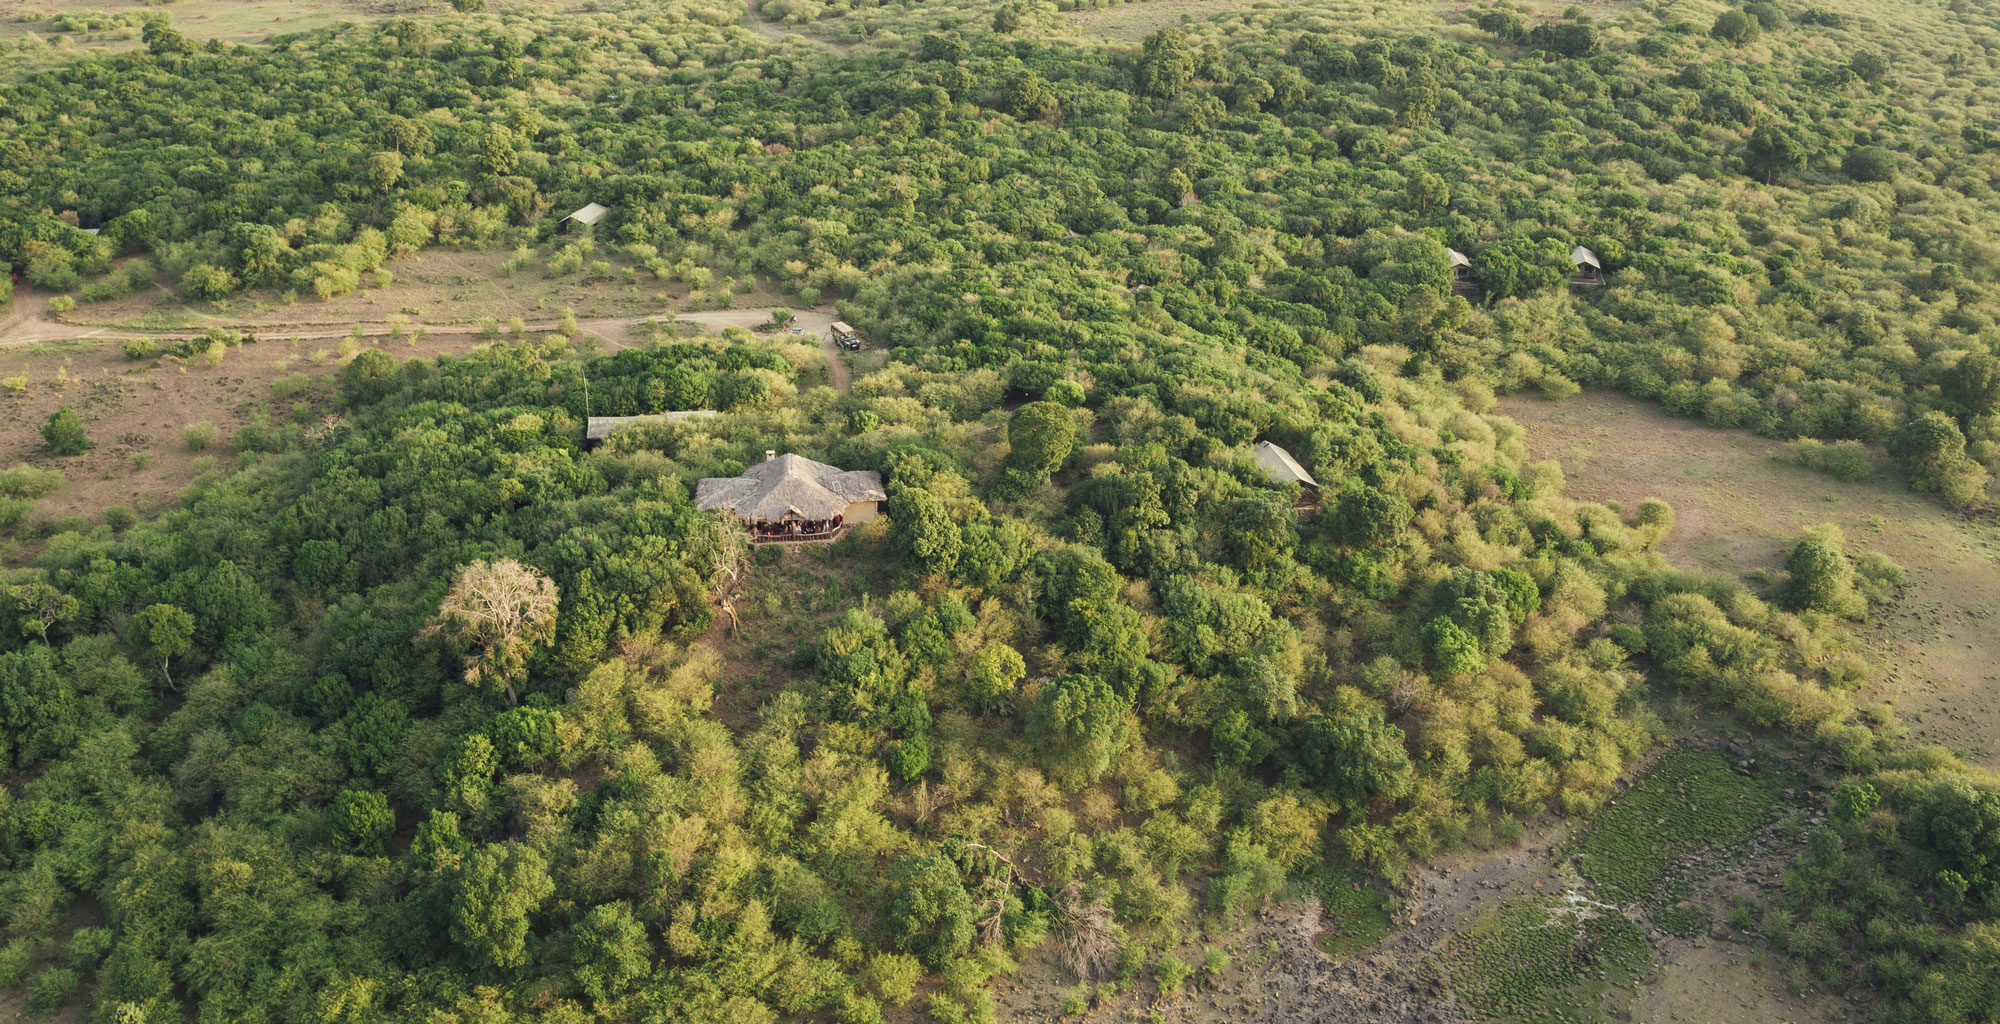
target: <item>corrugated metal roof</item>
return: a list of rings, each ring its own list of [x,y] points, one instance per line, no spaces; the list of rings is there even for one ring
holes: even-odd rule
[[[603,440],[614,430],[628,425],[644,423],[676,422],[717,416],[714,410],[690,410],[641,415],[608,417],[589,417],[586,422],[586,440]]]

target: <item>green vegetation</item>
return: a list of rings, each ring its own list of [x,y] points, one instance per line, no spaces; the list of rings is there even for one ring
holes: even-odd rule
[[[1324,866],[1307,875],[1307,880],[1321,907],[1324,917],[1318,942],[1323,951],[1336,958],[1374,947],[1391,932],[1390,898],[1365,875],[1331,866]]]
[[[76,456],[84,453],[93,446],[80,417],[75,411],[66,406],[50,415],[40,431],[50,453],[59,456]]]
[[[1652,688],[1721,706],[1869,778],[1794,874],[1799,899],[1768,927],[1828,984],[1881,985],[1905,1020],[1992,1017],[1982,962],[2000,900],[1992,865],[1993,783],[1938,752],[1908,749],[1888,708],[1860,706],[1844,622],[1894,589],[1894,568],[1813,533],[1770,593],[1674,571],[1655,554],[1673,513],[1575,502],[1493,407],[1496,391],[1617,387],[1715,425],[1831,442],[1796,457],[1848,477],[1881,441],[1917,488],[1977,508],[2000,444],[1989,224],[1997,161],[1981,45],[1942,58],[1870,19],[1757,4],[1696,24],[1657,6],[1530,22],[1513,10],[1380,32],[1327,3],[1241,10],[1104,53],[1060,41],[1048,5],[765,3],[757,13],[876,44],[847,57],[744,29],[740,4],[675,2],[398,19],[281,36],[267,46],[198,43],[147,16],[137,50],[91,53],[0,85],[0,257],[36,288],[106,301],[156,283],[209,311],[251,292],[328,299],[393,280],[392,262],[431,246],[520,246],[510,267],[683,287],[692,306],[758,289],[834,306],[881,350],[880,368],[838,392],[816,347],[740,329],[595,355],[568,310],[548,338],[488,318],[485,348],[428,362],[346,345],[335,427],[257,417],[153,520],[47,530],[9,557],[0,625],[0,751],[17,779],[0,798],[0,964],[40,1010],[83,998],[101,1019],[879,1021],[885,1002],[944,1021],[992,1019],[991,980],[1030,956],[1055,956],[1078,1004],[1111,979],[1185,983],[1190,965],[1158,957],[1205,915],[1232,921],[1308,877],[1353,949],[1388,927],[1379,885],[1459,843],[1505,843],[1532,814],[1598,815],[1579,852],[1602,891],[1513,901],[1451,949],[1450,974],[1475,1009],[1519,1020],[1561,1020],[1599,1011],[1646,961],[1639,929],[1605,900],[1652,903],[1673,857],[1741,839],[1769,813],[1782,771],[1680,749],[1611,804],[1614,782],[1661,738]],[[697,479],[738,474],[770,448],[883,474],[885,516],[818,554],[832,608],[810,627],[735,601],[736,586],[788,561],[690,500]],[[1283,445],[1318,481],[1315,516],[1252,457],[1258,440]],[[718,417],[632,428],[586,454],[583,417],[701,409]],[[127,355],[216,365],[246,337],[222,328]],[[587,236],[557,239],[559,213],[593,200],[612,210]],[[67,408],[44,431],[57,455],[89,445]],[[1598,253],[1605,280],[1570,288],[1574,244]],[[10,523],[47,483],[9,474]],[[1448,247],[1470,254],[1478,292],[1455,291]],[[1971,8],[1950,22],[1982,40],[2000,24]],[[1865,915],[1803,909],[1836,889]],[[182,437],[197,452],[221,439],[207,420]],[[751,660],[717,653],[761,628]]]
[[[1650,953],[1639,927],[1608,906],[1572,894],[1517,897],[1481,916],[1466,934],[1455,939],[1441,956],[1455,990],[1473,1009],[1498,1021],[1544,1024],[1603,1019],[1614,1010],[1650,962]]]
[[[1662,755],[1658,763],[1595,816],[1579,850],[1578,871],[1594,882],[1604,897],[1628,904],[1650,900],[1674,860],[1704,848],[1725,848],[1743,840],[1768,817],[1784,781],[1775,768],[1738,769],[1727,755],[1714,750],[1677,748]]]

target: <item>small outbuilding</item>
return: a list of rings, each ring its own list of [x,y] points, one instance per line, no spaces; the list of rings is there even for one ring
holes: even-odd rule
[[[695,505],[699,511],[728,511],[751,530],[757,541],[833,539],[848,525],[875,519],[886,496],[880,474],[874,471],[846,471],[790,453],[780,456],[768,451],[765,460],[733,478],[704,478],[697,482]]]
[[[1293,483],[1316,489],[1319,485],[1309,472],[1286,450],[1268,441],[1259,441],[1254,449],[1254,456],[1269,478],[1278,483]]]
[[[558,226],[559,233],[568,233],[577,225],[588,227],[596,226],[609,211],[606,207],[593,202],[588,204],[562,219]]]
[[[1577,245],[1571,251],[1570,258],[1577,271],[1571,283],[1581,285],[1597,285],[1603,283],[1603,269],[1597,254],[1585,246]]]
[[[718,414],[713,410],[689,410],[630,416],[588,417],[586,421],[585,449],[594,448],[602,444],[613,431],[627,426],[639,424],[681,422],[695,419],[712,418]]]
[[[1469,290],[1475,286],[1470,258],[1456,249],[1447,248],[1448,257],[1452,271],[1452,286],[1455,291]]]

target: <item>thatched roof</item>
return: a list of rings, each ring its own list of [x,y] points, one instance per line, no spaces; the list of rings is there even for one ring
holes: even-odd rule
[[[1318,488],[1318,484],[1311,474],[1300,465],[1288,451],[1268,441],[1262,441],[1255,446],[1254,455],[1267,474],[1274,482],[1303,484]]]
[[[1455,249],[1447,248],[1450,265],[1456,268],[1458,267],[1471,268],[1471,263],[1468,257],[1464,254]]]
[[[606,439],[614,430],[634,424],[676,422],[717,416],[716,410],[688,410],[641,415],[605,417],[588,417],[586,423],[586,441],[600,441]]]
[[[788,516],[808,520],[825,520],[844,512],[849,503],[886,500],[880,474],[873,471],[846,471],[789,453],[749,467],[742,476],[731,478],[705,478],[698,481],[695,498],[696,509],[703,511],[728,510],[746,522],[779,522]]]
[[[1594,269],[1603,270],[1597,255],[1590,249],[1581,245],[1576,245],[1572,250],[1570,256],[1573,263],[1580,268],[1587,266]]]
[[[609,210],[593,201],[563,219],[567,221],[574,221],[588,226],[597,224]]]

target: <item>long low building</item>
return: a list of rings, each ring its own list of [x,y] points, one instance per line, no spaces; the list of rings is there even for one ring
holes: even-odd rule
[[[729,511],[761,538],[776,539],[823,537],[839,531],[844,525],[874,520],[886,495],[879,472],[871,471],[846,471],[796,455],[768,453],[766,460],[731,478],[704,478],[697,482],[695,505],[700,511]]]
[[[607,439],[613,431],[627,426],[641,424],[679,422],[716,416],[717,412],[713,410],[689,410],[627,416],[587,417],[585,439],[586,447],[593,447]]]

